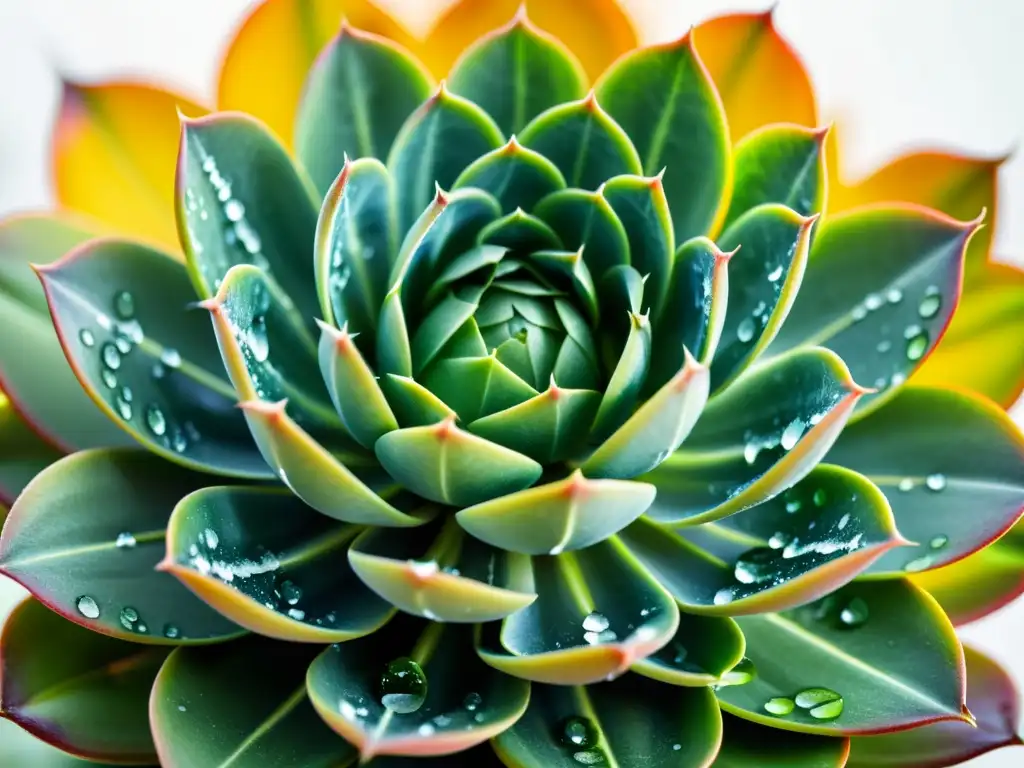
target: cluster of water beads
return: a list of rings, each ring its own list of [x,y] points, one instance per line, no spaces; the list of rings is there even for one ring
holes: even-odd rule
[[[907,325],[903,330],[904,352],[907,361],[915,363],[921,360],[928,351],[931,340],[930,332],[919,323],[914,322]],[[869,294],[862,303],[856,306],[851,312],[851,319],[855,322],[859,322],[886,304],[894,305],[902,303],[904,296],[903,290],[898,287],[892,287],[883,296],[877,293]],[[916,311],[922,321],[932,320],[938,314],[942,301],[941,291],[937,285],[930,285],[926,289]],[[874,387],[880,390],[901,385],[906,381],[906,373],[900,370],[895,372],[889,377],[878,377],[873,383]],[[883,355],[892,350],[894,345],[891,339],[884,338],[876,344],[876,350]],[[882,332],[886,334],[888,326],[882,326]]]
[[[785,452],[791,451],[809,429],[820,423],[834,403],[816,412],[806,419],[802,416],[798,415],[789,420],[780,431],[776,430],[764,436],[758,437],[754,436],[753,430],[748,430],[744,435],[743,457],[746,464],[753,465],[762,452],[769,451],[780,448]]]
[[[830,689],[822,687],[815,687],[802,690],[794,698],[782,697],[772,697],[763,705],[765,710],[771,714],[780,717],[790,715],[798,708],[805,710],[811,717],[821,720],[832,720],[838,717],[842,713],[844,706],[843,697],[838,693]]]
[[[598,747],[601,738],[599,732],[593,721],[586,717],[574,715],[563,719],[556,727],[556,735],[559,741],[572,755],[574,761],[583,765],[601,765],[607,763],[603,752]]]
[[[594,645],[606,642],[613,642],[618,639],[615,631],[610,628],[610,622],[607,617],[597,611],[589,613],[583,620],[582,625],[584,632],[584,639],[587,644]]]
[[[141,634],[147,634],[149,629],[146,623],[140,619],[138,611],[134,607],[126,606],[121,609],[118,617],[121,625],[127,630]],[[76,608],[83,617],[93,620],[98,619],[102,613],[96,599],[88,595],[83,595],[76,598]],[[171,640],[180,637],[180,629],[172,623],[166,623],[163,628],[163,635]]]
[[[945,548],[948,543],[948,536],[943,534],[939,534],[932,537],[927,543],[928,551],[927,553],[911,559],[904,566],[904,571],[909,572],[919,572],[927,569],[933,566],[935,562],[936,553]]]

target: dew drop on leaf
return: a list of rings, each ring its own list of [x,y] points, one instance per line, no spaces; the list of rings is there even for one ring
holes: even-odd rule
[[[94,346],[95,342],[95,335],[88,329],[82,329],[78,335],[83,346],[90,348]]]
[[[840,694],[830,689],[823,687],[813,687],[802,690],[795,696],[795,705],[803,709],[811,709],[826,703],[834,701],[842,698]]]
[[[388,662],[380,680],[381,702],[383,706],[397,714],[407,714],[417,711],[423,704],[427,694],[428,684],[426,675],[418,663],[406,656]]]
[[[864,299],[864,307],[869,311],[874,311],[880,308],[884,304],[882,297],[878,294],[871,293]]]
[[[121,354],[113,343],[107,343],[103,345],[101,352],[102,363],[111,371],[117,371],[121,366]]]
[[[926,476],[925,484],[928,489],[935,492],[941,492],[946,486],[946,479],[944,475],[940,473],[934,473]]]
[[[585,751],[578,751],[573,754],[573,759],[582,765],[601,765],[606,763],[604,756],[600,751],[594,750],[589,750]]]
[[[784,450],[789,451],[795,446],[803,434],[806,427],[805,421],[798,417],[787,425],[781,436],[781,445]]]
[[[610,625],[609,620],[603,615],[597,612],[592,612],[583,619],[582,625],[585,630],[591,632],[601,632],[608,629]]]
[[[171,639],[177,639],[180,635],[180,630],[175,625],[171,624],[166,624],[163,630],[163,634],[166,638]]]
[[[137,542],[133,534],[129,532],[122,532],[117,535],[115,542],[115,546],[120,549],[128,549],[136,547]]]
[[[279,591],[282,599],[289,605],[293,606],[298,603],[302,596],[302,590],[290,580],[284,580],[279,587]]]
[[[847,627],[853,628],[861,626],[867,621],[869,614],[869,610],[866,602],[862,598],[856,597],[850,600],[842,609],[839,615],[841,623]]]
[[[471,712],[474,711],[481,706],[483,700],[480,694],[475,692],[469,692],[463,701],[463,706],[466,710]]]
[[[899,481],[898,486],[899,491],[904,492],[909,492],[914,486],[914,481],[910,478],[904,478]]]
[[[163,413],[159,407],[155,405],[149,405],[146,411],[146,423],[152,433],[157,437],[161,437],[166,434],[167,426],[166,419]]]
[[[110,389],[117,388],[118,382],[116,375],[111,370],[104,369],[101,374],[102,382]]]
[[[840,697],[831,701],[815,707],[810,710],[809,714],[816,719],[823,720],[829,720],[837,718],[842,712],[844,707],[844,699]]]
[[[929,542],[929,547],[934,550],[942,549],[948,542],[948,537],[942,533],[931,538]]]
[[[747,684],[755,678],[757,673],[756,668],[752,660],[747,657],[743,657],[739,663],[729,671],[722,675],[719,686],[734,686]]]
[[[793,712],[795,705],[792,699],[785,697],[773,697],[763,705],[765,710],[769,713],[776,716],[784,716]]]
[[[182,361],[180,353],[176,350],[172,348],[166,348],[161,354],[160,359],[161,363],[169,368],[176,369],[181,365]]]
[[[114,302],[114,307],[116,315],[123,320],[131,320],[135,314],[135,307],[133,295],[127,291],[119,291],[115,297]]]
[[[932,285],[928,288],[918,307],[918,312],[921,318],[925,319],[929,319],[935,316],[938,312],[941,306],[941,294],[937,286]]]
[[[778,281],[781,277],[783,272],[783,266],[780,264],[770,271],[767,276],[769,282],[773,283]]]
[[[897,304],[903,300],[903,293],[901,289],[897,287],[891,287],[886,294],[886,298],[890,304]]]
[[[567,746],[586,749],[596,746],[599,738],[597,730],[592,721],[586,718],[578,716],[571,716],[561,722],[559,738]]]
[[[99,607],[96,601],[91,597],[87,595],[83,595],[78,598],[76,602],[76,607],[80,614],[89,619],[95,619],[99,617],[100,613]]]
[[[925,555],[913,559],[907,562],[904,566],[904,571],[909,572],[919,572],[927,569],[931,567],[933,561],[931,555]]]
[[[139,618],[138,612],[134,608],[128,607],[123,607],[119,617],[121,625],[126,629],[134,631]]]
[[[908,334],[912,329],[916,332],[907,337],[906,356],[908,360],[913,361],[921,360],[928,348],[929,339],[927,333],[918,326],[910,326],[907,330]]]
[[[749,342],[753,339],[755,331],[755,326],[753,321],[750,317],[742,319],[737,328],[737,337],[739,341],[745,343]]]

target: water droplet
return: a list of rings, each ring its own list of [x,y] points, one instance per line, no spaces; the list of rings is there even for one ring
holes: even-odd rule
[[[117,316],[124,320],[130,320],[134,317],[135,311],[134,299],[131,293],[127,291],[120,291],[115,297],[114,306]]]
[[[877,344],[876,348],[879,353],[886,353],[890,351],[892,347],[891,341],[887,340],[882,340]]]
[[[840,694],[830,689],[822,687],[811,687],[803,690],[796,695],[795,700],[795,705],[803,709],[811,709],[825,703],[841,698]]]
[[[120,394],[115,399],[115,405],[121,418],[128,422],[132,418],[133,412],[131,404]]]
[[[798,417],[787,425],[781,436],[781,445],[784,450],[789,451],[795,446],[803,434],[806,427],[805,421]]]
[[[95,335],[88,329],[82,329],[78,335],[83,346],[90,348],[94,346],[95,342]]]
[[[900,480],[897,487],[902,492],[907,492],[913,489],[914,485],[913,479],[907,477]]]
[[[933,318],[938,312],[941,306],[941,294],[937,286],[932,285],[928,288],[918,307],[918,312],[921,318],[926,319]]]
[[[295,606],[302,597],[302,589],[289,580],[285,580],[280,585],[279,589],[282,599],[289,605]]]
[[[95,619],[99,617],[100,611],[98,604],[93,598],[87,595],[83,595],[78,598],[76,602],[77,611],[85,617],[91,619]]]
[[[133,548],[136,546],[137,542],[133,534],[129,532],[122,532],[117,535],[115,542],[115,546],[120,549]]]
[[[946,488],[946,476],[940,473],[934,473],[927,476],[925,480],[925,484],[928,489],[935,492],[939,492]]]
[[[783,265],[778,265],[769,272],[767,276],[768,281],[773,283],[778,281],[781,277],[783,272]]]
[[[155,405],[149,405],[146,410],[146,424],[154,435],[160,437],[165,435],[167,427],[166,419],[161,409]]]
[[[768,539],[768,544],[771,549],[781,549],[787,545],[791,541],[792,537],[790,535],[783,532],[776,532]]]
[[[792,699],[785,697],[773,697],[763,705],[765,710],[772,715],[781,716],[789,715],[793,712],[795,705]]]
[[[583,765],[600,765],[605,763],[604,755],[600,751],[594,750],[588,750],[586,751],[578,751],[573,754],[573,759],[577,762]]]
[[[101,350],[101,356],[103,364],[111,371],[117,371],[121,366],[121,354],[115,344],[109,342],[104,344]]]
[[[582,625],[584,630],[590,632],[602,632],[608,629],[610,625],[609,620],[603,615],[597,612],[592,612],[583,619]]]
[[[928,348],[929,340],[928,334],[918,326],[909,326],[904,333],[907,339],[906,354],[907,359],[911,361],[921,360]]]
[[[295,608],[291,608],[287,610],[287,615],[291,618],[295,620],[300,621],[304,620],[306,615],[304,610],[299,609]]]
[[[929,542],[929,547],[934,550],[941,549],[947,545],[949,537],[943,534],[939,534],[931,538]]]
[[[737,328],[737,337],[739,341],[745,343],[749,342],[753,339],[755,331],[755,326],[753,321],[750,317],[742,319]]]
[[[738,557],[734,567],[734,576],[737,581],[743,584],[752,584],[761,583],[775,577],[777,570],[776,553],[769,547],[756,547],[745,552]]]
[[[843,625],[852,628],[858,627],[864,624],[868,620],[869,610],[867,604],[862,598],[856,597],[850,600],[843,608],[840,612],[839,617]]]
[[[166,638],[171,639],[177,639],[180,635],[180,630],[175,625],[171,624],[166,624],[163,629],[163,634]]]
[[[206,528],[201,532],[200,536],[202,543],[204,543],[207,548],[214,551],[219,545],[219,536],[212,528]]]
[[[436,731],[435,727],[429,723],[424,723],[419,726],[417,730],[419,735],[426,737],[433,735]]]
[[[814,708],[810,710],[809,714],[816,719],[825,720],[829,720],[837,718],[842,712],[844,707],[844,699],[840,697],[831,701]]]
[[[873,293],[865,297],[864,304],[865,308],[869,311],[874,311],[880,308],[884,302],[882,297],[879,294]]]
[[[179,705],[178,707],[178,711],[181,712],[186,712],[188,708],[184,705]]]
[[[756,668],[752,660],[747,657],[743,657],[739,663],[731,670],[725,673],[720,679],[719,686],[730,686],[743,685],[748,683],[754,679],[757,673]]]
[[[121,390],[121,395],[122,399],[129,403],[133,402],[134,398],[133,392],[131,388],[127,386],[123,386]]]
[[[239,201],[235,199],[228,199],[223,207],[226,218],[230,221],[236,222],[241,220],[245,213],[244,205]]]
[[[471,693],[467,694],[463,702],[463,706],[466,710],[472,712],[482,705],[482,698],[480,694],[472,691]]]
[[[933,561],[931,555],[926,555],[912,559],[904,565],[904,571],[909,572],[918,572],[926,570],[931,567]]]
[[[182,360],[180,353],[175,349],[171,348],[167,348],[161,353],[160,360],[162,364],[169,368],[175,369],[181,366]]]
[[[135,609],[130,607],[123,607],[119,617],[121,625],[126,629],[135,631],[136,627],[136,623],[139,619],[139,615]]]
[[[597,745],[599,737],[596,727],[591,720],[578,716],[571,716],[562,721],[560,729],[560,739],[568,746],[588,749]]]
[[[820,488],[814,492],[813,497],[813,501],[816,506],[820,507],[824,506],[827,500],[827,493],[824,489]]]
[[[867,310],[864,305],[856,305],[851,312],[851,317],[854,322],[858,322],[864,319],[867,314]]]
[[[896,304],[902,301],[903,297],[903,293],[901,289],[897,287],[891,287],[886,294],[886,299],[892,304]]]
[[[118,381],[116,376],[111,370],[104,369],[101,373],[101,378],[103,382],[109,389],[115,389],[118,385]]]
[[[381,676],[380,683],[382,705],[397,714],[407,714],[417,711],[425,701],[428,685],[426,676],[419,664],[410,658],[402,657],[389,662]]]
[[[265,319],[262,315],[254,318],[250,327],[245,336],[245,341],[248,348],[256,362],[261,363],[266,362],[269,356],[269,340],[267,332]]]
[[[895,387],[902,385],[906,380],[906,375],[901,372],[897,372],[892,375],[890,379],[890,386]]]
[[[787,501],[785,507],[787,513],[794,513],[799,511],[802,505],[801,501],[798,499],[792,499]]]

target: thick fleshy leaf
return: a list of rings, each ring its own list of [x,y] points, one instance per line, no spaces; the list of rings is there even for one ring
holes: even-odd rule
[[[503,211],[509,211],[521,215],[523,210],[531,210],[540,199],[565,187],[565,181],[560,170],[544,156],[521,145],[514,136],[505,145],[478,158],[462,171],[454,184],[454,188],[475,187],[492,194],[500,203]]]
[[[492,354],[486,357],[472,357],[440,360],[424,378],[424,385],[435,395],[443,400],[465,422],[473,423],[477,420],[528,401],[538,393]]]
[[[840,358],[826,349],[797,350],[754,369],[709,402],[684,446],[644,478],[659,487],[659,496],[649,514],[657,521],[695,525],[731,515],[778,495],[804,477],[823,458],[840,433],[864,391],[852,379]]]
[[[475,537],[503,549],[534,555],[554,555],[590,546],[606,538],[632,522],[650,506],[656,491],[653,485],[621,480],[587,479],[579,469],[563,480],[510,494],[462,510],[455,515],[460,525]]]
[[[735,621],[729,617],[706,616],[681,612],[679,626],[673,639],[658,651],[633,665],[632,671],[670,685],[697,687],[724,683],[728,673],[743,659],[745,647],[743,635]]]
[[[592,441],[603,441],[615,433],[632,415],[649,369],[652,353],[652,334],[648,315],[641,315],[629,311],[629,334],[609,380],[592,428]]]
[[[26,423],[15,411],[10,401],[0,393],[0,504],[11,505],[28,483],[41,471],[61,457],[61,453],[46,443],[28,427]]]
[[[126,235],[152,242],[177,254],[180,246],[174,224],[174,171],[179,135],[179,110],[195,118],[207,111],[183,96],[146,85],[122,82],[87,85],[65,81],[52,146],[52,157],[56,196],[62,207],[88,214]]]
[[[561,42],[532,24],[526,16],[526,3],[509,24],[480,38],[462,54],[450,73],[449,84],[453,91],[481,106],[495,121],[504,133],[512,135],[522,130],[529,121],[548,108],[584,97],[587,77],[580,64]]]
[[[396,136],[406,119],[430,94],[432,83],[429,75],[408,51],[388,38],[360,31],[343,20],[341,30],[331,43],[322,51],[307,77],[296,119],[296,153],[321,194],[325,194],[348,159],[369,158],[386,159]]]
[[[528,457],[462,430],[449,418],[435,425],[399,429],[382,436],[375,445],[375,454],[387,472],[406,488],[422,497],[445,504],[466,506],[519,491],[532,485],[541,475],[542,466]]]
[[[0,760],[4,761],[3,765],[20,766],[31,766],[31,768],[114,768],[115,764],[81,760],[35,737],[10,720],[0,719]]]
[[[939,768],[959,763],[1006,746],[1020,746],[1022,741],[1016,730],[1020,706],[1019,695],[1008,672],[979,651],[964,647],[967,677],[967,705],[976,722],[976,726],[963,722],[942,722],[918,729],[893,734],[854,738],[848,765],[854,768]]]
[[[813,129],[791,124],[767,126],[752,133],[738,143],[735,149],[735,176],[732,198],[724,226],[728,226],[748,210],[765,203],[780,203],[805,217],[822,212],[826,196],[827,174],[826,175],[824,144],[829,128]]]
[[[761,13],[724,15],[710,20],[698,26],[693,33],[695,44],[724,104],[733,141],[740,140],[753,130],[767,124],[787,122],[812,127],[818,123],[814,92],[808,75],[796,53],[774,28],[773,8]]]
[[[598,96],[609,113],[625,130],[636,146],[645,173],[652,176],[664,170],[663,185],[670,209],[676,237],[681,242],[716,230],[727,207],[732,181],[729,133],[722,104],[694,46],[694,35],[687,34],[675,42],[641,48],[618,60],[603,76],[597,87]]]
[[[1007,264],[987,262],[976,266],[951,322],[938,345],[914,374],[913,384],[959,387],[972,390],[993,399],[1005,408],[1012,407],[1024,390],[1024,346],[1016,343],[1021,337],[1024,314],[1024,269]],[[971,238],[968,255],[979,238],[980,234]]]
[[[428,389],[411,378],[388,374],[379,380],[397,419],[401,427],[411,427],[432,425],[449,418],[457,418],[456,412]]]
[[[343,19],[356,28],[388,38],[408,47],[416,45],[409,33],[371,0],[268,0],[257,5],[240,26],[228,49],[220,70],[218,86],[218,107],[225,110],[239,110],[255,116],[264,122],[288,145],[292,145],[295,118],[309,70],[320,52],[337,33]]]
[[[0,638],[0,672],[4,683],[0,691],[0,713],[40,738],[87,759],[134,765],[149,765],[156,759],[146,715],[146,703],[152,682],[169,649],[141,646],[91,632],[65,620],[30,597],[17,606],[5,623]]]
[[[45,470],[29,486],[12,509],[0,543],[0,571],[24,585],[40,600],[67,619],[94,631],[139,643],[164,644],[212,642],[240,634],[242,630],[199,600],[168,575],[153,570],[164,554],[165,535],[172,510],[182,497],[202,486],[208,478],[168,463],[145,451],[130,449],[109,450],[100,449],[72,454]]]
[[[966,393],[908,386],[882,408],[846,428],[827,458],[870,477],[887,495],[901,533],[918,546],[890,553],[873,565],[870,572],[881,576],[925,570],[951,564],[990,544],[1013,526],[1024,512],[1024,436],[1007,414],[993,403]]]
[[[193,283],[203,299],[217,293],[232,266],[248,263],[262,269],[288,296],[309,324],[320,308],[307,258],[297,259],[295,253],[312,254],[317,223],[317,195],[309,179],[299,173],[282,145],[259,123],[247,115],[230,113],[183,121],[178,163],[175,205],[179,231]]]
[[[368,351],[373,351],[378,313],[387,289],[392,260],[396,253],[398,236],[394,220],[394,192],[387,169],[376,159],[362,158],[346,165],[327,192],[318,223],[314,247],[314,270],[322,317],[340,327],[347,322],[352,331],[363,335],[359,346]]]
[[[657,651],[671,640],[679,624],[679,612],[669,593],[651,577],[614,537],[577,552],[514,561],[512,583],[521,590],[535,592],[539,597],[529,606],[504,620],[499,629],[497,624],[482,625],[477,650],[485,662],[507,674],[540,682],[567,685],[584,685],[620,676],[635,662]]]
[[[582,470],[595,477],[633,478],[651,470],[663,461],[681,445],[696,423],[707,401],[709,382],[709,369],[698,363],[684,347],[685,362],[673,378],[647,400],[592,454],[581,464]]]
[[[596,78],[616,57],[637,46],[637,35],[629,16],[615,0],[587,0],[582,4],[576,0],[462,0],[450,6],[435,24],[425,42],[423,55],[432,71],[440,77],[445,76],[458,55],[487,33],[505,23],[516,14],[517,8],[525,6],[531,21],[566,44],[580,61],[591,78]]]
[[[397,620],[384,630],[366,639],[330,647],[311,664],[306,683],[313,705],[329,726],[357,747],[364,762],[377,755],[438,756],[459,752],[481,743],[505,730],[525,712],[530,694],[530,683],[491,670],[473,656],[471,627],[422,622],[411,620]]]
[[[748,642],[747,653],[757,672],[748,683],[718,689],[717,695],[724,709],[745,719],[786,730],[833,735],[871,734],[899,730],[942,720],[966,720],[963,650],[941,608],[924,592],[904,580],[883,583],[855,582],[822,602],[784,613],[742,617],[738,620]],[[789,709],[788,702],[795,704],[788,714],[772,715],[772,709]],[[779,659],[799,659],[799,663],[779,664]],[[843,620],[852,609],[854,621]]]
[[[980,619],[1004,607],[1024,592],[1024,523],[1018,522],[1009,532],[992,544],[962,560],[943,568],[910,574],[911,580],[928,591],[938,601],[954,625],[963,625]]]
[[[611,683],[587,687],[534,685],[526,714],[514,725],[495,739],[494,747],[506,765],[521,768],[543,765],[547,768],[576,768],[580,765],[653,766],[709,766],[712,762],[722,740],[722,717],[708,688],[666,688],[660,684],[635,675],[628,675]]]
[[[720,390],[757,359],[783,327],[798,294],[807,264],[812,229],[818,217],[803,217],[782,205],[772,203],[756,207],[739,218],[719,239],[718,246],[734,255],[729,262],[728,308],[712,368],[712,393]]]
[[[850,753],[850,740],[846,738],[794,733],[746,721],[728,714],[723,714],[723,745],[713,764],[714,768],[844,768]]]
[[[200,649],[179,649],[165,661],[154,683],[149,705],[153,734],[161,765],[165,768],[192,768],[198,766],[249,768],[276,765],[301,765],[310,768],[340,768],[353,762],[356,751],[324,725],[309,702],[305,687],[306,670],[318,649],[292,643],[285,644],[264,638],[250,637],[226,645]]]
[[[224,377],[221,360],[206,317],[192,306],[194,295],[184,266],[164,254],[127,241],[98,239],[72,252],[69,256],[39,271],[55,326],[69,362],[93,401],[114,421],[150,451],[191,468],[242,477],[265,477],[268,473],[237,409],[234,389]]]
[[[533,119],[520,134],[522,144],[540,153],[552,161],[564,175],[568,186],[592,191],[597,189],[611,177],[624,174],[642,175],[642,161],[626,132],[598,103],[593,90],[586,98],[555,106]]]
[[[258,634],[294,642],[328,643],[344,641],[375,632],[392,616],[394,609],[366,588],[347,565],[344,552],[361,530],[356,526],[341,524],[310,509],[287,491],[269,488],[213,487],[188,495],[175,508],[168,527],[166,554],[157,569],[170,573],[224,616]]]
[[[848,470],[822,464],[789,492],[714,526],[673,532],[644,521],[619,534],[627,546],[688,611],[707,614],[740,615],[785,609],[816,599],[855,578],[884,553],[903,543],[894,525],[892,515],[883,495],[866,479]]]
[[[549,250],[561,250],[564,246],[557,234],[542,220],[521,210],[516,210],[493,222],[480,231],[479,238],[480,243],[497,245],[527,253]]]
[[[911,206],[887,205],[858,209],[830,219],[817,234],[802,285],[791,312],[770,351],[774,353],[803,345],[824,345],[841,355],[857,379],[885,391],[864,400],[875,408],[891,396],[936,345],[958,304],[962,279],[964,251],[972,235],[980,227],[981,219],[964,223],[929,210]]]
[[[600,280],[607,271],[617,266],[629,264],[630,254],[628,233],[609,202],[601,192],[591,192],[573,188],[553,193],[541,201],[534,210],[534,215],[549,225],[569,251],[581,250],[582,260],[593,277]]]
[[[500,619],[530,604],[536,598],[536,594],[509,589],[511,562],[518,556],[486,545],[470,537],[449,517],[442,526],[407,533],[378,529],[368,530],[354,542],[348,553],[350,563],[357,574],[370,588],[403,611],[435,621],[475,623]]]
[[[495,123],[480,107],[453,93],[442,83],[441,87],[407,119],[394,141],[386,163],[399,194],[397,216],[399,231],[406,232],[429,204],[438,186],[443,189],[450,188],[463,170],[478,158],[502,144],[502,133]]]
[[[5,329],[4,343],[0,348],[0,389],[14,402],[23,418],[50,443],[66,451],[97,447],[135,444],[133,440],[108,419],[91,401],[68,364],[52,322],[44,291],[30,265],[49,264],[99,233],[91,222],[68,216],[39,214],[10,218],[0,224],[0,323]]]

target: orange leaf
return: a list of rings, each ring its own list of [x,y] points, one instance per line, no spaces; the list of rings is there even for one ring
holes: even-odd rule
[[[786,122],[817,128],[818,121],[815,97],[809,77],[793,48],[777,33],[770,10],[759,14],[735,14],[718,17],[703,23],[694,29],[694,43],[723,100],[733,142],[738,141],[753,130],[767,124]]]
[[[207,111],[185,97],[142,84],[114,83],[87,86],[66,82],[52,144],[52,159],[55,189],[61,206],[90,215],[120,232],[180,252],[174,210],[175,169],[180,133],[177,108],[193,116]]]
[[[255,8],[238,29],[221,66],[218,88],[219,109],[243,111],[263,120],[287,147],[292,148],[295,116],[307,74],[321,50],[339,32],[343,18],[354,28],[386,37],[415,50],[416,43],[405,28],[369,0],[267,0]]]
[[[444,77],[460,54],[481,36],[504,25],[512,19],[520,6],[525,5],[531,21],[563,42],[579,59],[591,79],[595,81],[616,58],[637,46],[637,34],[629,17],[615,0],[493,0],[460,0],[443,15],[434,26],[422,48],[423,61],[436,76]]]

